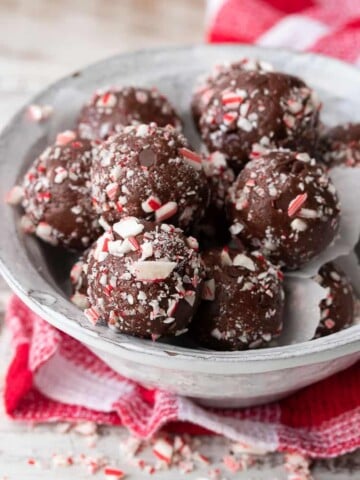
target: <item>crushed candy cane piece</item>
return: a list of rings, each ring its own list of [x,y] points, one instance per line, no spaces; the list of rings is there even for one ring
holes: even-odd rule
[[[157,281],[166,279],[173,271],[177,267],[177,263],[159,259],[160,260],[154,261],[139,261],[132,264],[130,268],[131,272],[137,280],[144,281]]]
[[[224,266],[231,266],[233,263],[231,258],[228,252],[228,250],[225,246],[225,248],[223,248],[220,255],[221,265]]]
[[[255,271],[256,269],[255,263],[253,261],[250,257],[244,254],[238,254],[234,257],[233,261],[233,265],[245,268],[251,271]]]
[[[87,309],[85,309],[84,313],[87,318],[91,324],[92,323],[95,326],[100,318],[100,314],[99,310],[95,307],[91,307]]]
[[[53,234],[53,230],[51,226],[48,223],[44,222],[40,222],[37,226],[35,230],[36,235],[43,240],[53,245],[57,245],[57,240]]]
[[[20,204],[22,200],[24,195],[24,191],[23,187],[19,185],[15,185],[7,194],[5,198],[6,203],[10,205],[15,205],[13,206]]]
[[[23,215],[20,220],[20,229],[25,233],[34,233],[36,228],[34,224],[28,215]]]
[[[53,113],[53,107],[49,105],[40,105],[32,104],[27,108],[27,112],[28,118],[34,122],[41,122],[48,119]]]
[[[161,222],[168,219],[177,213],[178,209],[178,206],[176,202],[170,201],[163,205],[158,209],[156,210],[155,214],[155,218],[156,222]]]
[[[144,229],[144,225],[140,223],[136,217],[128,217],[121,220],[113,225],[113,230],[120,236],[125,239],[129,237],[135,237],[141,233],[142,233]]]
[[[295,215],[302,207],[303,205],[306,201],[308,197],[307,193],[297,195],[289,204],[288,209],[288,216],[291,217]]]
[[[158,197],[151,195],[153,196],[151,196],[140,205],[142,205],[142,209],[147,213],[151,213],[157,211],[161,206],[162,205],[161,202]]]
[[[89,308],[90,304],[88,298],[83,294],[79,292],[75,292],[70,298],[70,301],[80,309],[83,310]]]
[[[86,422],[82,422],[75,425],[73,429],[78,434],[86,436],[95,434],[97,431],[97,426],[95,422],[88,421]]]
[[[124,471],[120,470],[120,469],[108,466],[104,468],[104,473],[106,477],[110,477],[116,480],[119,480],[125,477],[125,475]]]
[[[59,133],[56,138],[56,145],[63,146],[64,146],[75,140],[76,136],[75,132],[74,132],[70,130],[66,130],[66,131]]]
[[[161,460],[162,460],[168,464],[170,464],[172,459],[173,453],[173,448],[172,444],[168,441],[160,438],[156,442],[153,447],[153,452],[155,456]]]
[[[187,163],[197,170],[201,170],[202,168],[202,157],[198,154],[186,148],[181,148],[180,147],[179,152],[184,158]]]

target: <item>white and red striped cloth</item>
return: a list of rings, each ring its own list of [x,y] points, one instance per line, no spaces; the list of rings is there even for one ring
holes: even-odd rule
[[[6,322],[12,336],[15,353],[6,377],[4,395],[6,411],[11,418],[30,422],[67,421],[79,421],[90,420],[99,423],[125,426],[134,434],[143,438],[148,438],[164,426],[171,431],[199,434],[213,432],[243,443],[249,447],[269,451],[295,451],[311,457],[332,457],[360,448],[360,363],[343,372],[299,392],[279,402],[257,407],[236,410],[206,409],[189,400],[163,391],[146,389],[114,372],[84,346],[77,341],[56,329],[33,313],[17,298],[13,296],[7,311]]]
[[[273,47],[281,47],[320,53],[331,56],[360,65],[360,0],[212,0],[208,0],[208,22],[207,39],[211,42],[230,42],[253,43],[264,46]]]

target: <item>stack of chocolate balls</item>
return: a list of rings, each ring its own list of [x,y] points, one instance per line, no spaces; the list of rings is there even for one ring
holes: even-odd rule
[[[155,89],[128,87],[96,92],[80,113],[75,129],[60,133],[55,140],[34,162],[12,194],[25,210],[21,223],[24,230],[55,246],[82,252],[70,273],[73,290],[72,300],[93,324],[103,321],[116,331],[154,340],[187,333],[201,346],[225,351],[271,346],[282,331],[284,303],[283,271],[300,269],[327,248],[337,235],[341,213],[337,192],[327,173],[328,168],[338,164],[355,166],[360,164],[360,127],[354,123],[319,133],[320,104],[313,90],[299,78],[275,71],[267,62],[244,60],[219,66],[196,86],[191,106],[194,120],[208,153],[196,154],[182,133],[182,121],[169,101]],[[316,279],[328,292],[320,304],[321,316],[315,337],[335,332],[350,325],[354,314],[352,288],[344,273],[331,263],[322,266]]]

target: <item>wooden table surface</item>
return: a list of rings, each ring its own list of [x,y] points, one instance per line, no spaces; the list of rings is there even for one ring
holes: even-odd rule
[[[60,2],[45,0],[0,0],[0,128],[4,126],[12,114],[35,93],[49,83],[68,73],[97,60],[120,52],[154,46],[202,42],[204,27],[204,3],[200,0],[182,0],[177,2],[164,0],[64,0]],[[8,420],[0,409],[0,480],[42,480],[71,478],[72,480],[92,478],[82,466],[76,465],[69,468],[55,467],[49,463],[52,453],[67,454],[107,455],[111,463],[121,465],[129,474],[129,478],[146,478],[146,474],[128,466],[119,452],[119,445],[126,432],[119,428],[103,429],[95,447],[89,447],[84,439],[76,433],[61,434],[56,426],[36,426],[20,425]],[[360,472],[360,454],[354,454],[336,462],[330,461],[316,466],[313,477],[318,480],[343,480],[359,477],[354,471]],[[269,456],[265,459],[265,467],[253,468],[246,472],[237,474],[236,478],[252,480],[280,480],[286,478],[279,457]],[[0,381],[2,385],[6,365],[10,357],[9,341],[2,325],[5,303],[11,292],[0,278]],[[203,448],[215,461],[219,461],[230,445],[227,441],[219,438],[205,438]],[[180,478],[179,471],[161,473],[156,477],[170,480]],[[207,468],[195,472],[186,478],[194,479],[207,476]],[[29,458],[36,458],[41,465],[28,465]],[[235,478],[227,474],[225,478]],[[101,473],[97,478],[103,478]]]

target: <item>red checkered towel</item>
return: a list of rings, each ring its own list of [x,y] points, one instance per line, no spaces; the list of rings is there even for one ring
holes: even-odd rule
[[[162,391],[146,389],[114,372],[84,346],[69,336],[57,330],[28,309],[18,298],[13,297],[7,310],[6,323],[11,333],[15,354],[7,372],[4,394],[6,411],[12,419],[35,422],[56,421],[79,421],[90,420],[99,423],[125,426],[134,434],[143,438],[149,437],[165,425],[172,431],[199,434],[213,432],[243,443],[249,447],[270,451],[295,451],[311,457],[333,457],[360,447],[360,363],[343,372],[299,392],[279,402],[262,406],[237,410],[204,409],[187,399]]]
[[[210,42],[232,42],[253,43],[264,46],[273,47],[281,47],[314,52],[332,56],[360,65],[360,0],[212,0],[208,0],[209,14],[209,21],[207,37]]]

